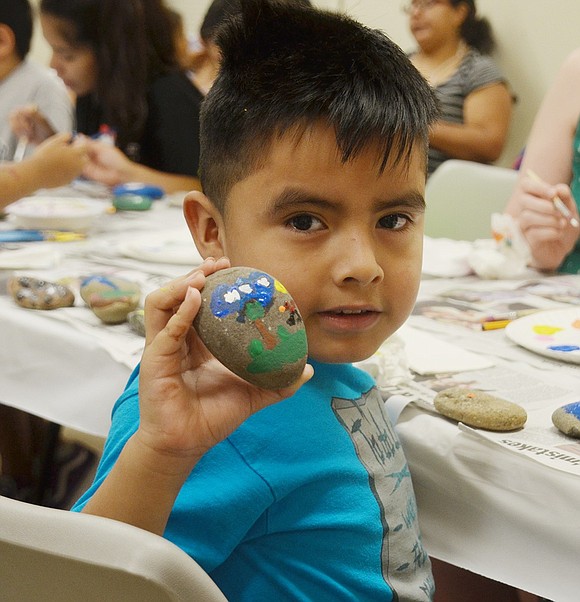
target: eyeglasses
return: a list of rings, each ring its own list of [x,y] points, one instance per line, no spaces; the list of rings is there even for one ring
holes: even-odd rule
[[[443,4],[445,0],[411,0],[411,1],[403,5],[402,9],[406,14],[410,14],[414,11],[421,10],[428,10],[439,4]]]

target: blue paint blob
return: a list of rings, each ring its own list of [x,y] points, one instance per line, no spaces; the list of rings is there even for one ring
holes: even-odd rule
[[[240,277],[232,284],[222,284],[217,286],[212,293],[211,304],[211,309],[214,316],[221,318],[237,312],[242,314],[246,305],[252,301],[256,301],[264,307],[271,303],[275,293],[275,288],[274,279],[264,272],[254,271],[246,277]],[[240,321],[244,322],[243,317]]]
[[[580,420],[580,401],[576,402],[574,402],[566,405],[561,408],[566,412],[566,413],[571,415]]]
[[[569,352],[578,351],[580,350],[580,346],[574,345],[557,345],[553,346],[549,346],[548,349],[550,350],[562,352]]]
[[[81,281],[81,287],[84,287],[94,282],[97,282],[106,286],[108,286],[113,289],[118,289],[119,287],[112,281],[106,276],[102,275],[92,275],[87,277]]]

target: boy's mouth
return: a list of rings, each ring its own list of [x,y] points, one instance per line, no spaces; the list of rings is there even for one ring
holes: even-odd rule
[[[323,324],[330,329],[340,331],[352,331],[365,330],[375,325],[382,313],[373,308],[336,308],[320,312],[319,316]]]

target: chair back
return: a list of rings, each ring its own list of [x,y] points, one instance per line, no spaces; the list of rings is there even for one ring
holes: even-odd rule
[[[154,534],[114,520],[29,504],[0,496],[0,599],[4,602],[103,602],[228,602],[212,580],[194,560],[172,543]]]
[[[460,160],[448,160],[441,164],[427,181],[425,196],[427,207],[425,222],[425,235],[434,238],[446,238],[471,241],[483,238],[491,238],[491,213],[503,211],[516,183],[518,172],[507,168]]]

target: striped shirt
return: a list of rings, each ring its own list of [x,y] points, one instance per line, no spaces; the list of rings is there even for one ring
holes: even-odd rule
[[[474,49],[470,49],[462,61],[457,70],[448,80],[435,87],[435,91],[440,103],[442,121],[457,123],[464,123],[463,109],[465,100],[472,92],[490,85],[502,82],[507,84],[507,81],[492,58],[487,55],[483,55]],[[429,153],[428,175],[432,174],[439,165],[452,157],[436,149],[430,148]]]

